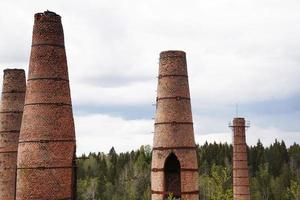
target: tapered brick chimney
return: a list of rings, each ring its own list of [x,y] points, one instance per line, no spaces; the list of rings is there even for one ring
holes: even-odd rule
[[[2,93],[1,99],[0,116],[0,200],[13,200],[15,197],[16,172],[17,162],[17,153],[19,137],[23,111],[26,87],[25,74],[24,70],[20,69],[6,69],[4,71]]]
[[[75,184],[76,180],[74,171],[75,155],[75,134],[70,92],[67,63],[65,50],[63,29],[60,16],[50,11],[35,14],[35,18],[33,30],[32,43],[24,111],[20,135],[18,152],[17,195],[16,199],[20,200],[31,199],[47,199],[51,200],[64,199],[74,199],[75,192]]]
[[[234,200],[250,200],[249,179],[248,165],[247,152],[247,148],[245,136],[245,130],[247,126],[244,118],[234,118],[232,126],[231,126],[233,130],[233,188]]]
[[[181,51],[163,51],[160,55],[157,95],[155,123],[155,128],[152,163],[151,182],[152,200],[164,200],[171,192],[177,198],[184,200],[199,200],[198,177],[198,168],[193,126],[187,69],[185,52]]]

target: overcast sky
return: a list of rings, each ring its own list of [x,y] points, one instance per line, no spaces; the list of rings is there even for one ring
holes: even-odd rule
[[[227,124],[235,115],[237,102],[239,106],[239,116],[244,117],[251,122],[251,127],[247,132],[247,143],[253,146],[259,138],[266,146],[277,138],[285,140],[288,145],[300,141],[300,0],[190,0],[186,1],[178,0],[74,0],[70,1],[54,0],[41,1],[37,0],[0,0],[0,69],[11,68],[22,68],[28,70],[33,20],[34,13],[50,10],[61,15],[64,28],[77,140],[78,154],[91,151],[108,151],[113,145],[118,152],[135,149],[144,144],[152,145],[155,107],[156,91],[159,53],[164,50],[184,50],[187,54],[189,76],[196,140],[200,145],[206,141],[231,142],[232,134]]]

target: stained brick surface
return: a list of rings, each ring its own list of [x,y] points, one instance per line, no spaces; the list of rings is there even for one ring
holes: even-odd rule
[[[60,15],[47,11],[45,12],[36,14],[33,30],[32,45],[25,101],[24,112],[21,128],[19,143],[18,167],[17,182],[17,200],[34,199],[45,199],[49,200],[66,199],[74,199],[75,185],[74,163],[75,155],[75,135],[69,83],[67,63],[64,45],[64,38]]]
[[[233,128],[234,139],[233,144],[234,142],[233,153],[233,186],[234,200],[250,200],[249,181],[248,163],[247,158],[246,140],[245,137],[245,119],[243,118],[236,118],[233,120],[233,124],[232,128]]]
[[[171,147],[176,146],[194,146],[194,141],[193,128],[194,127],[189,124],[181,125],[177,124],[172,126],[160,125],[156,125],[156,137],[160,139],[156,141],[156,145],[160,147],[163,146],[167,146]],[[182,137],[182,135],[185,135],[186,140],[178,140],[178,138]]]
[[[164,200],[164,194],[171,191],[165,191],[164,168],[166,160],[171,153],[174,153],[180,162],[181,192],[181,199],[186,200],[198,200],[198,167],[194,136],[193,124],[190,99],[185,52],[179,51],[165,51],[160,54],[160,60],[158,81],[156,110],[155,123],[155,129],[153,149],[152,167],[151,180],[152,200]]]
[[[16,174],[17,156],[18,142],[21,123],[24,104],[25,92],[26,89],[25,74],[24,70],[18,69],[4,69],[3,84],[0,111],[0,200],[13,200],[15,197],[15,184]]]

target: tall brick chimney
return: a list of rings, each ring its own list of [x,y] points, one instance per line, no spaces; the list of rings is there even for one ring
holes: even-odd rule
[[[26,86],[25,75],[24,70],[20,69],[4,69],[3,83],[0,112],[0,200],[13,200],[15,197],[16,172],[17,160],[17,155],[19,136],[22,118],[24,103]]]
[[[35,18],[33,30],[32,43],[24,111],[20,134],[18,154],[17,192],[16,200],[33,199],[74,199],[75,192],[75,184],[76,180],[74,171],[75,157],[75,134],[69,83],[67,63],[64,42],[63,28],[61,22],[61,17],[55,13],[48,11],[35,14]]]
[[[245,136],[245,130],[247,126],[244,118],[234,118],[232,126],[231,126],[233,130],[233,188],[234,200],[250,200],[249,180],[248,165],[247,152],[247,148]]]
[[[155,122],[155,129],[153,149],[151,181],[152,200],[164,200],[171,192],[177,198],[184,200],[199,200],[198,177],[198,167],[195,142],[194,137],[193,124],[190,98],[186,60],[186,54],[182,51],[163,51],[160,55],[158,83]]]

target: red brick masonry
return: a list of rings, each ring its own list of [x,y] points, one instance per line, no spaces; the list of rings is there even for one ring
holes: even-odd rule
[[[53,12],[45,11],[47,12],[35,14],[35,18],[33,30],[32,43],[24,111],[19,141],[17,185],[17,200],[38,199],[56,200],[59,199],[74,199],[75,184],[76,180],[74,171],[75,149],[75,133],[69,84],[67,63],[64,42],[63,28],[61,22],[61,17]]]
[[[0,200],[14,200],[15,196],[16,171],[17,161],[17,155],[19,136],[22,118],[24,103],[26,86],[25,75],[24,70],[20,69],[4,69],[3,86],[1,99],[0,116]]]
[[[163,200],[166,195],[171,192],[176,196],[181,196],[182,200],[199,200],[198,177],[198,168],[194,135],[190,98],[186,60],[186,54],[182,51],[165,51],[160,54],[160,58],[156,106],[155,127],[151,179],[152,200]],[[168,158],[172,158],[169,167],[166,165]],[[166,175],[167,168],[170,168],[170,175]],[[176,173],[174,173],[176,165],[180,165]]]
[[[247,150],[245,136],[245,127],[246,127],[244,118],[235,118],[233,121],[233,127],[232,125],[234,137],[232,138],[234,139],[233,144],[234,144],[233,149],[233,186],[234,200],[250,200],[249,182],[248,165],[247,154]]]

